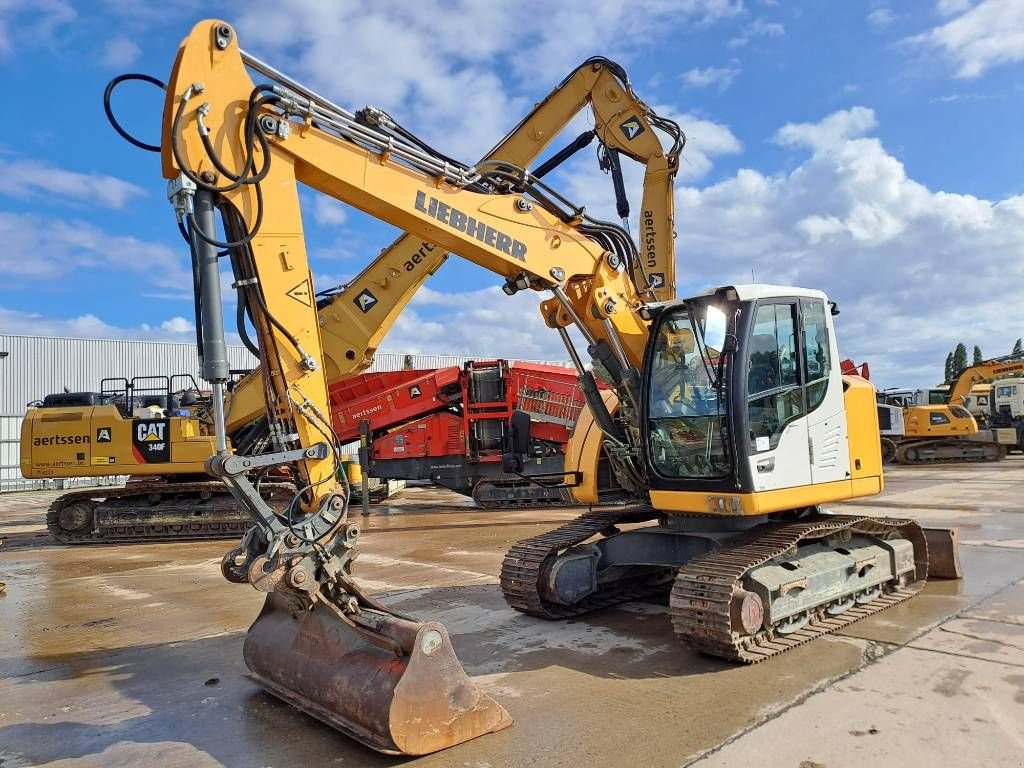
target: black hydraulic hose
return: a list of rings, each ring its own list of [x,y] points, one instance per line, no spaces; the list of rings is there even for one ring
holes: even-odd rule
[[[249,335],[246,323],[246,319],[249,314],[248,306],[245,292],[240,289],[237,293],[236,322],[239,335],[244,345],[253,355],[258,356],[259,352],[258,348]]]
[[[257,234],[261,226],[264,212],[264,208],[261,188],[257,183],[254,187],[256,199],[256,216],[251,231],[246,232],[243,226],[242,231],[246,233],[237,240],[226,242],[217,240],[200,229],[191,214],[186,215],[190,222],[189,226],[200,239],[213,246],[226,249],[238,248],[248,245]]]
[[[106,86],[103,97],[104,111],[109,122],[119,135],[134,146],[147,151],[159,153],[161,149],[160,145],[155,145],[147,143],[135,138],[124,129],[117,120],[113,113],[111,102],[112,93],[121,83],[129,81],[140,81],[150,83],[166,91],[166,84],[157,78],[152,76],[140,73],[126,73],[113,78]]]
[[[541,164],[532,172],[532,176],[536,178],[541,178],[553,170],[571,157],[590,144],[597,134],[594,130],[589,130],[580,134],[575,140]]]
[[[182,228],[189,242],[193,281],[194,312],[197,349],[201,360],[203,356],[202,303],[197,250],[199,246],[191,232]]]
[[[606,148],[606,155],[609,169],[611,174],[616,201],[617,213],[621,219],[628,219],[630,211],[629,202],[626,193],[619,153],[616,149],[610,148]]]
[[[299,343],[292,333],[275,318],[269,310],[264,299],[261,285],[257,283],[253,287],[252,295],[255,296],[258,307],[261,313],[289,342],[297,352],[300,348]],[[235,277],[251,278],[256,276],[252,254],[248,247],[248,242],[239,241],[239,244],[232,246],[238,256],[241,269]],[[244,231],[244,225],[241,220],[241,216],[233,206],[225,202],[220,208],[225,220],[225,227],[231,237],[234,231]],[[252,309],[247,300],[247,308]]]

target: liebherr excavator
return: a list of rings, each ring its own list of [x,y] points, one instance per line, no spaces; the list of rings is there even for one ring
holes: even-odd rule
[[[884,458],[903,464],[952,463],[1002,460],[1007,451],[1006,444],[999,440],[999,429],[981,431],[975,418],[964,406],[973,386],[986,380],[1024,371],[1024,357],[1010,355],[991,359],[972,365],[960,372],[951,385],[943,403],[909,405],[903,408],[904,435],[883,438],[882,447]],[[1012,446],[1017,441],[1014,433],[1007,441]]]
[[[207,469],[224,482],[255,524],[222,562],[225,577],[269,593],[247,636],[243,653],[250,671],[268,690],[379,751],[408,754],[432,752],[511,725],[505,709],[473,686],[454,654],[444,626],[398,615],[362,591],[351,572],[360,530],[348,517],[345,490],[336,484],[337,446],[327,415],[327,388],[316,309],[292,295],[294,286],[310,280],[299,207],[300,182],[497,273],[506,292],[542,292],[541,313],[577,364],[591,416],[577,425],[571,454],[582,480],[571,489],[581,502],[596,499],[596,466],[602,450],[636,503],[630,507],[588,512],[563,527],[513,546],[502,567],[501,588],[515,609],[547,618],[570,616],[644,595],[670,592],[671,621],[682,643],[730,659],[755,663],[914,596],[928,576],[928,552],[922,530],[914,521],[825,515],[817,505],[880,492],[882,476],[873,386],[861,379],[841,376],[830,301],[820,291],[769,285],[727,285],[678,302],[652,297],[642,257],[625,228],[594,219],[522,168],[503,161],[466,166],[438,155],[408,132],[368,123],[241,50],[231,25],[214,20],[199,23],[181,45],[166,89],[161,164],[172,204],[189,237],[197,284],[203,375],[218,395],[227,382],[218,249],[231,250],[235,285],[254,314],[273,450],[258,456],[233,455],[228,445],[221,397],[214,396],[217,452]],[[281,514],[267,507],[254,484],[264,467],[293,466],[300,492]],[[587,352],[607,370],[617,397],[602,396],[567,330],[574,325],[587,342]],[[641,521],[653,524],[621,531],[618,524]]]
[[[128,380],[108,391],[49,396],[23,420],[21,469],[25,477],[130,476],[125,488],[80,490],[63,495],[50,506],[47,523],[52,535],[66,544],[228,537],[244,533],[250,520],[218,483],[204,474],[204,462],[213,452],[211,405],[207,396],[194,397],[183,410],[174,405],[176,390],[189,377],[165,377],[163,391],[154,398],[154,377],[142,377],[146,392],[137,394]],[[673,257],[673,186],[683,139],[679,126],[657,114],[637,97],[622,66],[596,56],[579,65],[506,136],[479,163],[517,168],[534,162],[576,115],[589,106],[594,125],[531,172],[539,179],[597,140],[601,164],[612,176],[618,214],[625,219],[629,213],[619,155],[644,165],[641,226],[645,248],[643,265],[651,299],[664,300],[675,296],[675,267]],[[417,291],[447,258],[447,251],[427,239],[404,233],[348,284],[316,294],[323,367],[330,387],[368,368],[379,343]],[[260,452],[267,441],[262,375],[258,369],[231,388],[226,407],[226,426],[233,449],[242,453]],[[367,107],[356,118],[369,129],[400,130],[386,113]],[[284,478],[269,478],[260,483],[266,499],[274,503],[289,491]],[[290,295],[293,301],[313,303],[312,285],[297,279]],[[167,414],[137,413],[134,405],[151,401],[160,401]],[[238,319],[252,314],[244,294],[239,295]],[[258,350],[239,321],[239,333],[254,355]],[[76,442],[60,442],[73,421]],[[655,129],[670,140],[666,149]]]

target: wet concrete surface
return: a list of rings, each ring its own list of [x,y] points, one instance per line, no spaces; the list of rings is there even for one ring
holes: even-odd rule
[[[379,756],[265,693],[247,677],[240,650],[245,630],[262,605],[259,592],[223,581],[217,568],[227,542],[75,547],[53,545],[42,528],[45,509],[58,492],[0,495],[0,580],[7,584],[0,606],[0,766],[383,766],[606,766],[757,765],[814,768],[864,764],[914,766],[957,764],[1021,765],[1024,744],[1024,458],[1013,457],[995,466],[897,468],[887,474],[887,492],[879,498],[835,507],[847,513],[904,516],[961,527],[963,582],[933,582],[915,599],[760,665],[742,668],[690,652],[675,642],[663,605],[632,603],[572,621],[546,622],[517,614],[505,606],[496,583],[501,558],[511,543],[569,520],[570,510],[479,511],[464,499],[434,489],[411,489],[367,518],[357,573],[366,588],[405,612],[444,622],[468,673],[511,712],[515,726],[433,756],[411,760]]]

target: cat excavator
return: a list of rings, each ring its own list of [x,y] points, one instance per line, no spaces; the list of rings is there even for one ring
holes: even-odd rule
[[[268,593],[263,609],[246,636],[243,656],[254,677],[272,693],[381,752],[415,755],[436,751],[511,725],[509,714],[466,676],[443,625],[399,614],[365,592],[352,571],[361,533],[349,513],[336,436],[331,427],[323,350],[316,307],[295,297],[295,285],[311,285],[300,211],[300,182],[496,273],[508,295],[527,290],[541,294],[540,312],[576,364],[588,409],[574,431],[564,483],[581,503],[596,501],[598,463],[603,454],[635,504],[589,510],[564,526],[514,545],[502,565],[501,588],[510,606],[530,615],[557,620],[646,595],[668,595],[671,620],[680,642],[701,651],[748,664],[765,660],[914,596],[928,578],[929,554],[922,528],[910,520],[824,514],[820,505],[879,493],[883,484],[873,386],[856,376],[842,377],[832,317],[836,307],[821,291],[774,285],[725,285],[682,300],[664,300],[652,289],[646,260],[624,227],[596,219],[522,167],[503,160],[464,165],[435,152],[388,116],[369,122],[240,49],[235,30],[222,20],[197,23],[178,51],[167,85],[161,152],[170,201],[188,237],[196,280],[202,375],[213,389],[216,454],[207,462],[254,523],[222,563],[224,577]],[[229,449],[222,394],[228,380],[218,252],[230,251],[236,289],[253,313],[271,444],[265,453],[242,456]],[[262,471],[282,465],[294,470],[298,492],[282,512],[270,508],[257,490]],[[602,364],[614,389],[602,395],[569,329],[579,331],[591,359]],[[607,127],[638,138],[631,115]]]
[[[250,521],[219,482],[205,475],[204,463],[214,452],[211,397],[186,376],[146,376],[131,380],[104,380],[99,392],[48,395],[29,411],[22,425],[21,470],[26,478],[129,475],[124,488],[75,490],[56,499],[48,511],[48,528],[55,538],[68,544],[220,538],[242,535]],[[656,113],[635,95],[624,68],[610,60],[595,56],[578,66],[481,159],[481,163],[522,167],[535,161],[578,113],[590,107],[592,126],[531,171],[539,179],[596,141],[601,165],[611,175],[619,217],[629,216],[620,155],[644,166],[641,225],[650,298],[664,300],[675,295],[673,188],[683,137],[679,126]],[[445,262],[448,252],[428,239],[404,233],[348,284],[314,294],[311,284],[297,279],[290,299],[316,306],[322,352],[320,359],[329,386],[335,387],[371,366],[378,344],[422,285]],[[260,368],[233,383],[227,393],[225,422],[232,448],[241,453],[260,452],[269,441],[264,410],[264,385]],[[269,476],[259,486],[273,505],[289,494],[288,478]],[[237,309],[238,331],[244,343],[258,356],[244,320],[253,313],[242,292]],[[369,128],[391,120],[385,113],[368,107],[357,118]],[[529,485],[544,499],[552,495],[537,484]],[[127,74],[112,81],[113,87],[126,79],[147,77]],[[120,129],[108,105],[108,117]],[[658,133],[669,139],[665,148]],[[527,492],[520,503],[531,503]]]

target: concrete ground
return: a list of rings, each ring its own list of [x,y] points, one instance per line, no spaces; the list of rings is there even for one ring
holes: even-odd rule
[[[965,580],[933,583],[911,601],[760,665],[741,668],[693,653],[676,644],[663,606],[636,602],[578,620],[550,623],[519,615],[504,606],[496,578],[503,553],[514,541],[555,526],[575,514],[568,511],[481,512],[448,493],[410,488],[397,503],[375,509],[365,528],[358,574],[369,591],[386,594],[399,609],[444,622],[468,673],[512,712],[514,727],[426,758],[404,760],[377,755],[265,693],[247,677],[241,654],[243,635],[262,603],[256,590],[223,581],[217,567],[226,542],[66,548],[52,544],[42,529],[43,512],[57,492],[0,495],[0,580],[7,584],[0,605],[0,766],[382,766],[403,762],[418,766],[703,766],[778,766],[782,767],[1024,765],[1024,458],[1013,457],[997,465],[895,469],[887,473],[888,491],[880,498],[837,507],[847,512],[917,517],[927,523],[960,525]]]

